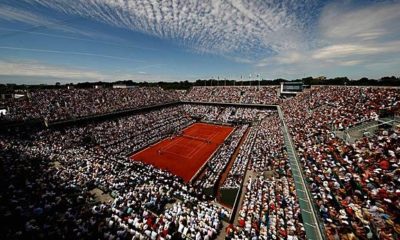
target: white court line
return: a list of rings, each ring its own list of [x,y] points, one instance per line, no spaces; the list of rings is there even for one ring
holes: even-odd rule
[[[141,150],[130,156],[131,159],[136,161],[133,157],[153,147],[154,147],[162,142],[169,140],[165,138],[161,140],[148,146]]]
[[[166,137],[162,139],[161,139],[154,143],[149,145],[149,146],[146,147],[130,156],[130,159],[137,161],[137,160],[133,158],[134,156],[139,154],[165,141],[172,140],[174,140],[169,138],[171,137]],[[184,131],[192,127],[195,124],[191,124],[189,125],[183,130],[181,131]],[[165,146],[167,147],[173,142],[170,142],[170,143]]]
[[[209,132],[213,132],[213,134],[211,138],[207,138],[205,139],[209,140],[211,143],[215,137],[220,133],[222,132],[217,133],[213,131],[207,131]],[[197,147],[199,148],[195,148],[194,147],[195,153],[192,153],[191,151],[190,156],[189,158],[190,158],[201,149],[203,147]],[[234,129],[231,129],[230,133],[227,135],[224,140],[229,137],[230,134]],[[204,148],[205,144],[209,144],[208,143],[204,143],[204,141],[202,144]],[[215,128],[219,128],[219,125],[218,127],[214,126],[213,125],[214,130]],[[207,126],[211,126],[209,125],[207,124]]]
[[[180,138],[179,141],[174,142],[170,142],[166,147],[163,148],[166,149],[164,152],[172,154],[178,156],[188,159],[192,158],[194,154],[195,154],[200,151],[200,149],[204,148],[208,143],[203,142],[202,141],[200,146],[197,144],[196,143],[197,147],[191,147],[194,149],[187,154],[182,155],[182,154],[175,153],[171,151],[169,151],[167,150],[171,148],[170,145],[174,144],[174,145],[183,141],[184,137],[182,136],[177,136]],[[190,139],[191,141],[195,141],[198,142],[199,140],[194,139]],[[216,133],[214,133],[213,136],[214,137],[218,134]],[[206,139],[210,141],[207,137]],[[187,146],[186,148],[188,148]]]
[[[195,144],[199,147],[190,147],[194,150],[191,151],[187,154],[180,154],[176,153],[167,150],[171,148],[168,144],[168,147],[164,152],[176,155],[177,156],[184,157],[182,158],[188,159],[192,158],[194,154],[196,154],[200,149],[204,148],[204,146],[208,143],[201,142],[201,145]],[[180,137],[179,141],[175,142],[171,142],[170,144],[174,143],[174,145],[182,141],[183,141],[184,137],[182,136],[177,136]],[[194,141],[198,142],[198,140],[192,139],[190,139],[190,141]],[[187,146],[186,148],[188,148]]]
[[[173,152],[168,151],[164,151],[164,153],[165,153],[178,156],[181,158],[183,158],[188,159],[188,158],[183,156],[183,155]]]
[[[190,156],[187,158],[192,158],[194,154],[196,154],[200,149],[204,148],[204,145],[205,147],[207,143],[202,142],[200,146],[198,144],[197,146],[199,147],[194,147],[192,151],[188,154]]]
[[[161,151],[168,154],[174,155],[181,158],[188,159],[192,158],[192,157],[205,147],[208,143],[202,142],[201,141],[201,145],[196,144],[197,146],[198,147],[193,147],[193,150],[187,154],[184,155],[176,153],[172,151],[167,151],[170,149],[175,145],[176,145],[182,142],[184,138],[183,136],[177,136],[171,139],[170,137],[169,137],[162,140],[145,148],[133,155],[134,156],[165,141],[172,140],[165,146],[160,148]],[[205,132],[208,132],[213,133],[211,137],[204,138],[211,142],[213,141],[220,132],[216,132],[212,130],[209,130]],[[219,148],[218,145],[215,150],[213,152],[204,163],[202,167],[199,168],[202,169],[207,162],[211,159]],[[218,128],[219,130],[220,126],[216,127],[209,124],[199,123],[197,125],[201,125],[209,127],[212,126],[214,130]],[[184,128],[183,133],[187,132],[187,130],[189,130],[195,126],[196,124],[192,124],[185,129]],[[235,128],[233,128],[225,138],[224,140],[226,139],[231,135]],[[197,141],[199,140],[191,139],[191,141]],[[198,132],[203,132],[201,131],[195,131]],[[198,174],[196,172],[196,174],[194,176]],[[131,159],[135,160],[134,158]],[[175,139],[178,138],[180,139]]]
[[[176,145],[174,144],[178,143],[182,141],[182,138],[180,138],[177,140],[175,139],[177,138],[174,138],[169,140],[176,140],[176,141],[172,141],[165,146],[161,148],[161,150],[164,149],[169,149],[171,145]]]
[[[167,151],[172,148],[172,147],[167,150],[164,151],[164,152],[176,155],[182,157],[186,159],[188,159],[191,157],[187,155],[189,155],[195,150],[192,150],[196,148],[190,147],[183,147],[179,146],[179,148],[193,149],[188,153],[190,154],[179,154],[173,151]]]

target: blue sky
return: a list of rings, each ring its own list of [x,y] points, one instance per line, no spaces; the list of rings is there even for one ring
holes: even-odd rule
[[[215,78],[247,79],[258,75],[265,79],[285,78],[292,79],[308,76],[346,76],[356,79],[366,76],[372,78],[390,75],[400,76],[400,1],[345,0],[341,1],[294,0],[204,0],[200,1],[166,0],[20,0],[2,0],[0,4],[0,83],[41,83],[93,81],[111,81],[127,79],[138,81],[173,81]]]

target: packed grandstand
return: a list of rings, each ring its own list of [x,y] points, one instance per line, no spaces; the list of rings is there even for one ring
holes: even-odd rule
[[[1,181],[0,215],[2,219],[0,235],[2,239],[277,239],[400,239],[400,129],[399,124],[400,88],[333,86],[312,86],[290,97],[280,95],[278,86],[215,86],[211,87],[194,87],[185,92],[152,87],[138,87],[130,89],[54,89],[15,92],[23,97],[0,99],[0,105],[8,111],[0,116],[2,126],[0,135]],[[139,154],[150,149],[153,155],[149,159]],[[197,167],[189,171],[192,161],[196,161]],[[163,165],[159,165],[158,156],[164,160]]]

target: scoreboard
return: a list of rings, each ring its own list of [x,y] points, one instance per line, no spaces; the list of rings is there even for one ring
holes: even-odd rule
[[[291,93],[295,94],[303,91],[304,87],[304,84],[301,82],[282,82],[281,85],[281,93]]]

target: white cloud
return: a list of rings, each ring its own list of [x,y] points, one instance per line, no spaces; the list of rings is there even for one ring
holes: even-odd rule
[[[251,57],[258,58],[268,53],[301,47],[305,47],[308,43],[303,41],[303,33],[307,27],[305,23],[307,17],[297,15],[312,9],[315,4],[315,0],[304,0],[300,1],[284,0],[257,1],[243,0],[217,0],[189,1],[167,0],[163,1],[149,0],[138,1],[124,0],[78,0],[73,2],[61,0],[46,1],[42,0],[25,0],[30,3],[38,3],[44,6],[66,13],[90,18],[107,23],[111,25],[130,29],[166,39],[172,39],[181,44],[200,52],[214,53],[238,59]]]
[[[79,79],[100,80],[104,80],[105,76],[95,71],[86,70],[71,68],[62,67],[53,65],[44,64],[32,61],[26,61],[22,62],[8,61],[0,60],[0,75],[5,76],[13,76],[36,77],[58,78],[71,79]]]
[[[351,66],[358,65],[364,62],[361,60],[350,60],[348,61],[343,61],[338,63],[339,65],[346,66]]]
[[[0,49],[8,50],[23,51],[38,52],[45,53],[49,53],[67,55],[77,55],[82,56],[97,57],[110,59],[137,62],[144,62],[143,60],[139,60],[130,58],[116,56],[110,55],[99,54],[87,52],[68,51],[54,50],[46,49],[26,48],[17,47],[5,46],[0,46]]]
[[[254,61],[250,59],[243,57],[232,57],[226,56],[224,57],[229,58],[234,61],[238,63],[242,63],[249,64],[254,63]]]
[[[288,51],[282,52],[279,54],[273,57],[264,58],[255,65],[258,67],[263,67],[271,65],[278,65],[276,64],[283,65],[290,65],[297,64],[301,62],[305,62],[305,60],[308,56],[304,55],[308,53],[294,50],[295,51]]]
[[[313,54],[313,58],[318,59],[328,59],[339,58],[352,57],[360,55],[375,55],[389,53],[393,53],[400,52],[400,41],[393,41],[389,42],[381,43],[365,44],[361,43],[345,44],[340,44],[332,45],[319,49]]]
[[[121,44],[121,39],[115,36],[111,36],[106,34],[103,34],[97,31],[95,32],[91,30],[81,28],[81,26],[76,27],[72,25],[76,25],[79,21],[79,17],[64,19],[58,19],[46,17],[33,11],[25,10],[9,6],[0,3],[0,22],[4,21],[11,22],[17,22],[29,25],[34,27],[31,29],[22,30],[16,29],[10,29],[15,33],[3,35],[3,37],[16,34],[25,33],[35,34],[40,35],[52,37],[70,39],[84,41],[95,41],[99,43],[110,44],[114,42]],[[77,34],[86,38],[80,38],[74,37],[51,33],[37,32],[47,29],[64,33],[70,33],[75,35]],[[0,28],[3,30],[10,31],[9,28]]]
[[[288,54],[278,56],[276,59],[277,62],[283,64],[290,64],[297,63],[302,60],[302,55],[298,52],[289,52],[291,53],[286,53]]]
[[[1,19],[9,21],[16,21],[26,23],[28,23],[32,25],[48,25],[49,21],[42,17],[36,15],[30,12],[25,11],[8,6],[4,5],[0,5],[0,19]]]
[[[319,27],[322,34],[326,39],[341,40],[369,40],[388,37],[392,35],[398,35],[400,28],[399,22],[400,22],[400,3],[384,4],[378,4],[366,7],[356,9],[350,5],[341,3],[336,3],[327,6],[321,14],[322,18],[321,18]]]
[[[14,60],[0,60],[0,83],[6,83],[11,78],[23,78],[23,83],[37,84],[50,82],[54,82],[54,78],[58,81],[67,83],[71,82],[94,81],[113,81],[122,80],[145,81],[176,81],[189,79],[185,76],[168,76],[140,71],[124,72],[119,71],[113,72],[102,72],[94,70],[81,68],[62,66],[49,64],[35,61],[21,60],[16,61]],[[52,79],[52,81],[47,81],[48,79]],[[152,66],[144,66],[145,68]]]
[[[319,60],[334,62],[347,66],[355,65],[366,60],[385,56],[388,58],[400,52],[400,24],[400,3],[384,4],[375,4],[363,7],[356,8],[347,2],[342,2],[329,5],[322,11],[321,18],[319,22],[320,36],[320,40],[323,44],[323,46],[314,50],[311,54],[312,58]]]
[[[28,4],[44,6],[67,15],[87,18],[114,26],[137,31],[164,39],[168,39],[201,53],[214,53],[240,63],[253,64],[257,70],[262,69],[269,72],[264,76],[273,75],[279,77],[308,74],[322,75],[337,73],[366,71],[365,67],[372,63],[389,62],[395,58],[398,63],[400,48],[400,3],[396,1],[389,3],[354,4],[353,0],[334,1],[321,11],[322,2],[315,0],[271,0],[265,1],[243,0],[205,0],[199,1],[169,0],[76,0],[72,1],[58,0],[25,0]],[[17,20],[21,14],[10,14],[0,10],[0,18]],[[27,21],[33,17],[28,14],[20,19]],[[145,69],[133,69],[135,73]]]
[[[66,25],[66,23],[62,21],[58,21],[53,19],[49,19],[42,16],[29,11],[27,11],[4,5],[0,5],[0,20],[14,22],[19,22],[31,25],[35,27],[54,29],[59,30],[65,32],[79,34],[79,35],[92,37],[94,35],[90,32],[80,30]]]
[[[392,74],[395,72],[400,73],[396,65],[387,63],[398,63],[400,56],[400,3],[384,4],[380,3],[361,6],[352,5],[353,1],[337,1],[333,4],[327,5],[321,13],[321,17],[317,23],[317,29],[318,31],[314,40],[316,44],[314,48],[301,50],[285,50],[278,52],[275,56],[266,58],[258,62],[257,67],[266,69],[269,74],[279,77],[278,73],[284,76],[291,76],[304,77],[303,73],[309,75],[328,75],[333,76],[342,75],[346,75],[358,77],[370,74],[370,76],[379,77],[377,74],[383,75]],[[368,66],[375,65],[379,65],[382,69],[374,68],[373,72]]]

